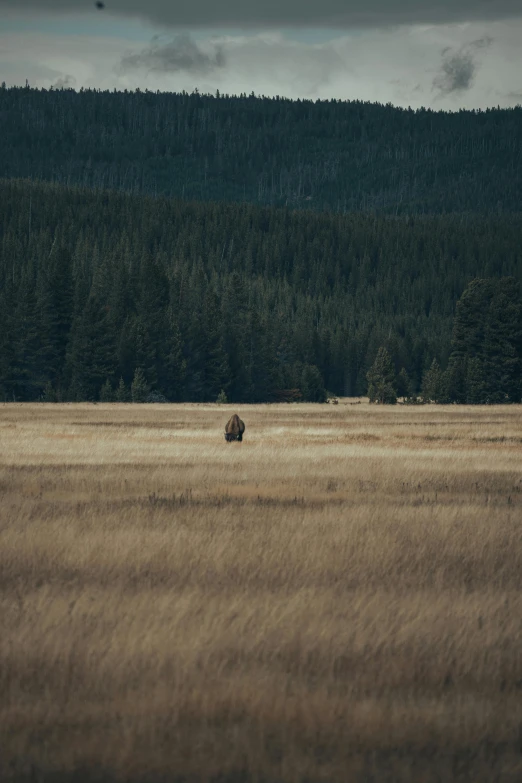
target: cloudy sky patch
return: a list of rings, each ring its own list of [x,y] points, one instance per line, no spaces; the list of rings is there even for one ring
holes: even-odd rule
[[[122,57],[117,70],[121,73],[142,70],[152,73],[156,72],[165,73],[188,72],[199,75],[209,73],[214,70],[225,66],[225,57],[223,47],[220,43],[207,45],[208,51],[186,34],[181,34],[168,41],[161,41],[160,36],[155,36],[150,45],[140,50],[128,53]]]
[[[0,81],[44,87],[97,87],[104,89],[194,90],[235,94],[242,92],[290,97],[355,99],[448,109],[512,106],[522,102],[522,55],[519,44],[522,31],[522,9],[519,0],[440,0],[438,4],[409,0],[267,0],[262,4],[238,0],[192,0],[188,3],[159,0],[107,0],[105,9],[99,12],[90,0],[0,0]]]
[[[448,95],[452,93],[459,93],[468,90],[472,87],[480,62],[479,52],[490,47],[494,40],[489,36],[487,36],[462,46],[458,50],[447,46],[442,52],[442,61],[440,71],[433,80],[433,86],[442,95]]]

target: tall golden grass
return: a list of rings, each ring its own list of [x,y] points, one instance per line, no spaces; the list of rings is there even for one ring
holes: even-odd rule
[[[0,407],[0,775],[1,781],[196,781],[294,783],[370,781],[521,781],[522,773],[522,407],[377,407],[342,403],[337,406],[93,405],[7,405]],[[247,426],[244,443],[225,444],[223,426],[235,409]]]

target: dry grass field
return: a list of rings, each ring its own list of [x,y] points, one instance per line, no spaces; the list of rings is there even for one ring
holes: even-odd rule
[[[377,407],[343,401],[338,406],[94,405],[0,405],[0,777],[1,781],[85,781],[265,783],[311,783],[471,781],[522,781],[522,407]],[[235,409],[247,425],[244,443],[225,444],[222,428]]]

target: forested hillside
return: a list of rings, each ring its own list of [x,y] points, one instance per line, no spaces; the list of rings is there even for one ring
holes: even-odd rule
[[[342,211],[368,211],[386,214],[446,213],[468,211],[518,212],[522,210],[522,108],[450,113],[427,110],[416,111],[362,102],[315,101],[139,92],[114,92],[0,88],[0,177],[19,177],[193,199],[236,201]]]
[[[215,400],[222,389],[231,401],[277,400],[279,391],[299,388],[304,399],[321,399],[325,387],[335,394],[358,394],[367,391],[366,374],[381,346],[387,347],[398,373],[404,366],[416,390],[434,358],[445,367],[451,348],[452,325],[457,300],[471,279],[510,276],[522,281],[522,244],[520,240],[520,215],[384,217],[361,214],[346,215],[303,212],[241,204],[199,203],[12,180],[0,181],[0,394],[7,399],[97,399],[111,396],[123,378],[120,395],[127,394],[137,369],[142,368],[146,387],[172,400]]]

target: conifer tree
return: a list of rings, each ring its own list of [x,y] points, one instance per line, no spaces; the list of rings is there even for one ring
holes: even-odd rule
[[[421,389],[422,397],[425,402],[441,402],[443,391],[443,375],[437,359],[434,358],[429,368],[425,373],[422,380],[422,385]]]
[[[51,381],[47,381],[43,393],[43,402],[50,402],[54,403],[58,401],[57,399],[57,395],[52,385]]]
[[[40,349],[40,343],[36,305],[35,290],[29,275],[24,275],[21,280],[17,297],[17,302],[11,326],[12,344],[12,361],[9,371],[10,376],[9,383],[13,398],[27,400],[38,398],[42,393],[47,380],[38,366],[38,356]]]
[[[70,331],[66,359],[66,372],[70,380],[69,398],[73,400],[97,400],[101,387],[107,378],[111,378],[114,374],[116,353],[114,342],[114,333],[110,327],[108,308],[104,301],[103,295],[93,290],[83,305],[79,296],[78,310]]]
[[[397,396],[399,397],[408,398],[412,397],[413,391],[411,382],[406,370],[403,366],[397,377]]]
[[[14,308],[14,300],[12,280],[6,280],[4,286],[0,285],[0,400],[4,401],[11,397],[12,392],[10,379],[12,375],[13,355],[13,344],[12,327]]]
[[[150,388],[146,380],[142,369],[138,367],[135,372],[131,387],[131,398],[133,403],[144,403],[150,390]]]
[[[52,375],[59,394],[65,387],[66,380],[64,376],[66,355],[67,339],[71,326],[73,311],[73,286],[71,253],[62,237],[56,239],[50,256],[48,277],[52,309],[50,328],[50,340],[54,364],[52,368]]]
[[[493,293],[493,281],[488,279],[476,279],[471,281],[464,291],[457,304],[454,322],[452,340],[452,359],[466,359],[470,357],[479,357],[482,351],[484,338],[485,318]]]
[[[107,378],[100,391],[100,402],[114,402],[114,392],[110,380]]]
[[[139,316],[134,321],[135,366],[140,367],[149,386],[154,387],[158,386],[158,345],[153,333],[149,328],[149,324]]]
[[[130,394],[128,389],[122,377],[120,377],[119,383],[115,393],[115,400],[120,403],[129,402],[130,400]]]
[[[247,316],[248,300],[244,282],[237,271],[234,271],[225,284],[221,302],[222,319],[224,331],[223,348],[228,359],[229,369],[229,375],[226,389],[232,401],[240,401],[245,399],[245,391],[251,387],[251,380],[248,376],[249,362],[248,363],[249,352],[248,327]]]
[[[368,386],[368,395],[370,403],[377,402],[383,404],[395,404],[397,401],[397,394],[395,386],[395,371],[388,351],[384,347],[380,347],[373,365],[367,374]]]
[[[483,358],[480,354],[467,359],[466,368],[466,403],[471,405],[476,404],[486,404],[491,402],[488,391],[488,381],[485,375],[485,370]]]
[[[323,379],[319,370],[315,365],[304,365],[301,373],[300,382],[300,388],[303,401],[323,403],[326,401],[327,393],[325,388]]]
[[[165,334],[164,359],[160,367],[158,383],[168,399],[172,401],[179,401],[183,399],[187,368],[183,353],[182,337],[178,319],[174,312],[173,307],[169,307],[165,321]]]
[[[487,315],[484,337],[482,374],[484,378],[484,395],[490,403],[520,402],[522,394],[522,304],[520,296],[520,284],[513,278],[503,278],[497,282]]]
[[[204,399],[214,399],[221,389],[227,389],[230,382],[230,369],[227,354],[224,347],[223,331],[220,320],[218,297],[210,288],[206,293],[203,305],[202,321],[204,338],[203,345],[203,374],[202,393]]]
[[[449,398],[454,401],[475,404],[498,403],[519,401],[521,396],[522,352],[522,308],[519,283],[513,278],[476,279],[469,284],[458,303],[455,317],[451,354],[447,373]]]
[[[447,369],[443,375],[443,385],[447,398],[446,402],[452,402],[464,405],[467,401],[467,383],[468,359],[463,356],[450,356]]]

